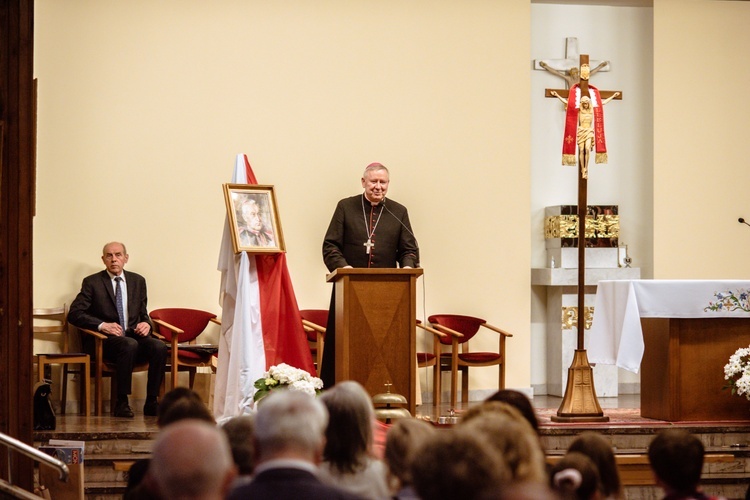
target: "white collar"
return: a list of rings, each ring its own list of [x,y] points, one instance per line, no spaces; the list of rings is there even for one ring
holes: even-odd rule
[[[272,469],[288,468],[304,470],[317,476],[318,472],[318,468],[313,464],[311,462],[299,459],[272,459],[263,462],[256,467],[255,468],[253,474],[256,475],[264,471]]]

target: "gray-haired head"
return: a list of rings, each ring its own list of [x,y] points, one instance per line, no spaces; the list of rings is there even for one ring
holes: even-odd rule
[[[324,434],[328,421],[328,414],[323,404],[316,398],[303,392],[287,390],[273,392],[261,400],[255,420],[255,434],[256,444],[261,460],[266,460],[281,453],[293,452],[307,456],[314,456],[322,451],[324,440]]]
[[[382,164],[378,162],[373,162],[375,163],[370,163],[365,169],[362,176],[363,178],[367,178],[368,174],[371,172],[383,170],[389,173],[388,169]]]

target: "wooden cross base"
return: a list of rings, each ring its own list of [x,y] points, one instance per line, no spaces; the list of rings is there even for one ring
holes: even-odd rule
[[[550,417],[553,422],[567,423],[584,422],[609,422],[609,417],[604,415],[596,396],[593,375],[593,370],[588,361],[586,349],[576,349],[573,360],[568,372],[568,378],[564,397],[556,415]]]

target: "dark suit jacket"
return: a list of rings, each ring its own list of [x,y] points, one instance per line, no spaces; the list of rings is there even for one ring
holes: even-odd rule
[[[324,262],[329,271],[349,265],[356,268],[395,268],[397,264],[401,266],[418,267],[419,253],[416,239],[411,228],[407,208],[389,198],[374,208],[366,201],[363,194],[339,200],[324,238],[322,250]],[[375,246],[368,255],[364,244],[368,238],[367,219],[377,221],[373,239]]]
[[[103,270],[97,273],[84,278],[80,291],[70,307],[68,319],[70,323],[77,327],[97,331],[98,325],[104,322],[119,322],[115,301],[115,296],[111,280],[107,271]],[[147,294],[146,281],[141,275],[127,271],[123,271],[127,285],[128,319],[128,328],[132,329],[139,323],[144,321],[152,325],[147,310]]]
[[[362,499],[360,497],[334,487],[323,484],[320,480],[308,471],[292,468],[267,469],[260,473],[249,483],[239,487],[232,491],[228,497],[229,500],[249,499],[290,500],[306,499],[313,500],[325,500],[329,499],[352,500]]]

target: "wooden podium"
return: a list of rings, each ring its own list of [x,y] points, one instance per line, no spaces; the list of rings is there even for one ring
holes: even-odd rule
[[[641,369],[641,413],[643,417],[669,421],[701,421],[750,420],[750,402],[744,397],[731,394],[730,390],[721,388],[727,385],[722,368],[738,348],[750,345],[750,320],[742,318],[641,318],[645,348]]]
[[[406,396],[410,413],[414,416],[416,407],[416,281],[423,273],[423,269],[367,268],[340,268],[327,275],[327,281],[334,283],[336,302],[335,381],[353,380],[362,384],[371,396],[386,392],[386,383],[392,384],[391,392]]]

